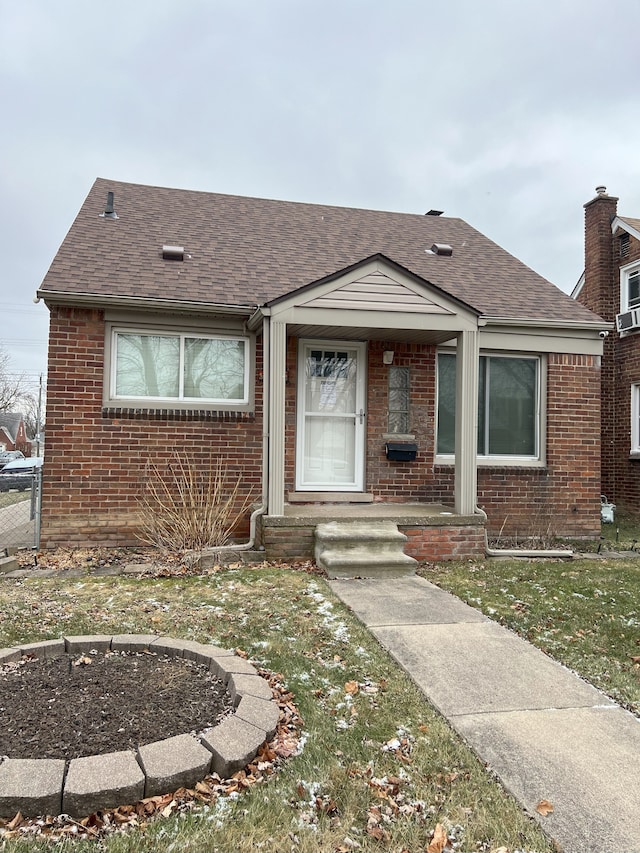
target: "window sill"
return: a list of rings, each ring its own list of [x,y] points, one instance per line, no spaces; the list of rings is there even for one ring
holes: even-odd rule
[[[234,422],[255,420],[255,413],[251,411],[218,410],[202,409],[183,409],[140,407],[115,407],[103,406],[102,411],[102,418],[110,419],[181,421],[223,421]]]
[[[489,458],[483,457],[476,459],[476,464],[478,468],[517,468],[546,469],[546,463],[539,459],[530,459],[522,457],[497,457]],[[453,467],[456,459],[452,456],[436,456],[434,461],[435,465],[446,467],[446,466]]]
[[[387,441],[414,441],[416,437],[414,434],[388,433],[384,433],[382,436],[383,439]]]

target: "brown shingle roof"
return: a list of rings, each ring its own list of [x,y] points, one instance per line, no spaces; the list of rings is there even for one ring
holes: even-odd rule
[[[487,316],[591,323],[598,321],[595,315],[460,219],[269,200],[147,186],[97,179],[43,281],[42,296],[54,291],[99,297],[135,297],[250,306],[261,305],[378,253],[383,255]],[[187,256],[184,262],[162,260],[162,245],[183,245]],[[108,191],[114,191],[117,219],[102,218]],[[436,242],[453,246],[453,257],[440,257],[426,252]]]
[[[619,216],[618,219],[627,224],[632,228],[636,230],[636,231],[640,231],[640,219],[636,218],[626,217]]]

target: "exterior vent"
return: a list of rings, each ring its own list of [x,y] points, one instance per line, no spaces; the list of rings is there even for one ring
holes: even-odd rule
[[[619,254],[621,258],[625,258],[629,256],[630,241],[630,237],[628,233],[621,233],[619,240]]]
[[[443,256],[452,256],[453,252],[452,246],[448,244],[434,243],[429,251],[433,254]]]
[[[632,310],[616,315],[616,324],[618,332],[626,332],[640,327],[640,309],[632,309]]]
[[[114,191],[107,191],[107,199],[104,211],[98,216],[109,219],[117,219],[119,218],[114,208]]]
[[[162,256],[164,260],[180,261],[184,261],[185,255],[185,251],[183,246],[169,245],[162,245]]]

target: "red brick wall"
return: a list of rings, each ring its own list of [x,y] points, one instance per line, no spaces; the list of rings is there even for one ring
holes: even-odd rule
[[[602,427],[601,490],[618,508],[640,514],[640,460],[630,459],[630,384],[640,382],[640,332],[622,337],[613,330],[605,340],[602,364]],[[616,215],[617,199],[601,195],[585,206],[585,283],[577,299],[605,319],[613,321],[620,310],[620,267],[640,259],[640,242],[630,236],[628,255],[620,257],[619,233],[612,235],[611,220]]]
[[[182,450],[200,465],[207,465],[211,453],[223,453],[231,473],[242,477],[241,498],[251,491],[256,500],[260,497],[262,445],[262,385],[257,381],[255,415],[224,415],[104,410],[102,404],[104,361],[104,317],[98,310],[51,307],[46,458],[43,492],[42,547],[64,544],[136,544],[137,496],[147,463],[163,468]],[[598,448],[599,413],[598,400],[599,371],[596,358],[549,355],[547,469],[479,468],[479,503],[487,509],[490,531],[530,535],[552,521],[556,532],[565,535],[596,535],[598,528],[597,500],[599,495]],[[379,501],[417,501],[453,503],[453,466],[434,466],[436,353],[433,347],[387,341],[368,345],[368,426],[366,488]],[[381,363],[384,349],[394,349],[394,365],[411,367],[411,432],[415,434],[419,452],[415,462],[389,462],[383,453],[387,428],[387,368]],[[288,342],[288,380],[286,398],[286,488],[294,488],[297,340]],[[248,515],[237,536],[248,533]],[[463,554],[465,543],[453,546]],[[262,356],[258,341],[258,365]]]
[[[547,373],[547,427],[546,464],[544,468],[492,466],[478,466],[478,503],[488,515],[487,531],[493,535],[528,537],[564,536],[569,537],[595,537],[600,533],[599,510],[600,481],[599,470],[599,443],[600,413],[599,396],[600,370],[596,356],[549,354]],[[453,470],[448,466],[440,466],[435,470],[439,485],[433,491],[434,498],[443,502],[453,502]]]
[[[211,453],[224,455],[231,475],[242,476],[241,499],[251,492],[258,501],[261,493],[262,424],[261,383],[256,386],[256,415],[193,416],[189,413],[162,414],[103,410],[102,401],[104,362],[104,318],[101,311],[52,306],[51,310],[49,356],[46,456],[43,483],[42,524],[42,547],[70,544],[140,544],[135,534],[137,505],[136,497],[139,492],[146,465],[152,463],[162,470],[179,453],[184,453],[199,466],[208,466]],[[248,515],[237,535],[244,536],[248,531]]]
[[[441,560],[462,559],[483,556],[485,552],[485,541],[484,526],[480,524],[463,526],[444,526],[430,525],[419,527],[400,526],[399,530],[407,536],[404,552],[418,560]],[[315,538],[315,525],[308,522],[299,523],[299,519],[285,519],[283,523],[273,523],[273,519],[262,519],[262,537],[269,559],[294,560],[308,560],[314,558]],[[336,517],[341,512],[337,508]]]
[[[389,341],[368,343],[367,386],[367,435],[365,489],[374,494],[376,501],[399,501],[420,500],[424,492],[424,479],[433,473],[433,452],[435,437],[435,347]],[[384,435],[388,433],[388,368],[382,361],[384,350],[394,350],[394,366],[410,367],[411,406],[410,411],[411,431],[418,446],[418,457],[414,463],[392,462],[386,459]],[[288,340],[287,361],[287,382],[285,423],[286,439],[285,479],[287,491],[295,488],[296,405],[298,340],[292,338]]]
[[[615,502],[621,509],[640,515],[640,459],[630,459],[630,407],[631,385],[640,382],[640,332],[621,337],[616,333],[610,336],[613,349],[613,384],[614,390],[612,396],[602,400],[606,408],[605,417],[611,421],[611,428],[614,438],[614,452],[611,463],[612,467],[611,471],[607,476],[607,486],[611,485],[611,493],[605,492],[611,501]],[[640,241],[631,236],[627,256],[621,259],[615,250],[619,240],[617,236],[612,238],[614,242],[614,259],[616,266],[614,279],[616,284],[615,293],[619,296],[619,271],[620,267],[640,260]]]
[[[597,357],[549,354],[548,359],[547,390],[547,464],[545,468],[480,466],[478,470],[478,501],[488,514],[488,530],[495,534],[527,536],[555,535],[590,538],[599,534],[599,494],[600,366]],[[435,437],[436,352],[434,347],[386,341],[370,343],[368,349],[368,429],[365,489],[378,501],[420,501],[454,505],[454,473],[452,465],[434,465]],[[387,368],[381,363],[384,349],[394,349],[394,365],[411,367],[411,431],[416,437],[418,453],[416,462],[391,462],[385,458],[383,434],[387,432]],[[288,356],[289,384],[287,399],[287,486],[293,490],[295,457],[295,377],[296,341],[290,341]]]

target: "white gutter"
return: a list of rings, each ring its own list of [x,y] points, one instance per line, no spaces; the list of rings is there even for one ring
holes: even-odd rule
[[[557,559],[567,559],[575,557],[573,550],[549,549],[492,549],[488,547],[488,540],[486,526],[488,518],[483,509],[476,505],[474,512],[483,516],[485,523],[484,529],[485,545],[485,552],[487,556],[494,557],[527,557]]]
[[[255,305],[223,304],[185,300],[115,296],[109,296],[94,294],[81,294],[63,291],[50,291],[39,289],[36,293],[36,299],[42,299],[48,304],[71,304],[84,307],[115,307],[159,309],[176,311],[197,312],[203,314],[222,314],[239,315],[250,317],[255,313]]]
[[[573,330],[596,331],[604,329],[613,329],[616,324],[597,318],[591,322],[580,321],[539,319],[497,316],[482,315],[478,322],[481,327],[488,325],[505,326],[531,327],[564,330],[570,329]]]

